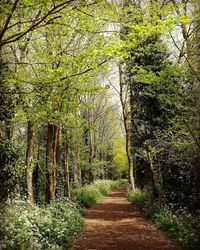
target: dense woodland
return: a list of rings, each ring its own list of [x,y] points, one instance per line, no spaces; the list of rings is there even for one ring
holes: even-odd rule
[[[88,186],[98,180],[116,180],[128,178],[130,190],[140,190],[150,193],[152,203],[178,210],[195,218],[199,215],[200,205],[200,67],[200,0],[67,0],[2,0],[0,6],[0,180],[0,191],[1,209],[5,210],[17,200],[42,209],[48,211],[50,203],[56,205],[55,201],[66,198],[65,203],[71,203],[75,198],[75,191]],[[16,247],[0,238],[3,246],[8,249],[23,249],[21,240]],[[33,249],[51,249],[51,243],[44,248],[35,245]],[[198,249],[191,245],[189,249]]]

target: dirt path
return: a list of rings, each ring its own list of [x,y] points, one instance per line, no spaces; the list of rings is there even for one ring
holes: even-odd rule
[[[162,233],[153,226],[150,222],[143,218],[143,217],[133,205],[126,200],[125,196],[126,190],[126,185],[109,194],[94,206],[86,210],[86,223],[82,234],[75,243],[72,249],[75,250],[92,250],[96,249],[101,250],[107,249],[108,250],[148,250],[161,250],[165,249],[172,250],[180,250],[180,248],[176,247],[172,242],[166,239]]]

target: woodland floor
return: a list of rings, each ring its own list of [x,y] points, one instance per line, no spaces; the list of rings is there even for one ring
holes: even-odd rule
[[[85,214],[86,222],[82,233],[75,243],[72,249],[75,250],[92,250],[96,249],[101,250],[107,249],[112,250],[150,250],[160,250],[164,249],[173,250],[181,250],[171,241],[167,240],[163,233],[156,229],[155,226],[145,219],[141,213],[129,202],[125,198],[127,186],[124,186],[110,193],[104,198],[92,207],[86,210]]]

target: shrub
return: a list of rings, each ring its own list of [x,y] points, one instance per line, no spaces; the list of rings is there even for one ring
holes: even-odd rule
[[[150,193],[149,193],[146,191],[142,191],[138,189],[137,189],[133,191],[129,191],[127,194],[127,199],[132,203],[138,208],[141,210],[145,210],[143,209],[151,203],[151,197]]]
[[[46,208],[40,208],[36,206],[31,206],[25,203],[20,202],[20,203],[14,206],[7,209],[6,210],[1,218],[0,232],[1,234],[1,244],[2,248],[9,249],[18,249],[22,250],[29,249],[58,249],[61,247],[68,249],[76,236],[81,230],[83,223],[83,219],[80,213],[75,204],[74,204],[69,201],[58,201],[53,203]]]
[[[74,190],[73,194],[78,202],[83,206],[87,208],[91,207],[93,205],[101,198],[109,192],[127,182],[126,180],[113,181],[109,180],[97,180],[99,181],[95,181],[93,184],[82,187],[75,190]]]
[[[175,240],[182,246],[186,249],[191,250],[195,250],[199,249],[200,241],[200,221],[198,217],[199,216],[195,217],[190,214],[186,213],[181,213],[175,212],[166,207],[163,207],[156,212],[154,216],[153,221],[158,228],[166,232],[168,236],[169,237]]]
[[[198,250],[200,245],[200,220],[199,216],[193,216],[189,214],[183,210],[178,211],[174,211],[166,206],[160,207],[156,204],[151,204],[151,196],[148,192],[144,191],[138,190],[133,191],[129,191],[127,195],[128,200],[145,213],[145,217],[152,220],[156,226],[158,228],[166,232],[169,238],[176,240],[180,245],[186,249],[191,250]]]
[[[121,179],[117,181],[119,185],[120,186],[126,184],[128,184],[128,180],[126,179]]]
[[[87,208],[91,207],[94,204],[102,197],[102,195],[98,189],[98,188],[95,187],[91,185],[92,186],[87,186],[79,188],[74,191],[74,194],[78,202],[83,206]]]
[[[111,181],[97,181],[92,185],[96,188],[97,188],[102,195],[105,195],[113,189],[113,182]]]

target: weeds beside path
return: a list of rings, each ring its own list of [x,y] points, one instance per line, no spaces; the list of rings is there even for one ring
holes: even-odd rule
[[[75,243],[72,249],[75,250],[93,250],[91,249],[102,250],[106,249],[113,250],[117,249],[120,250],[135,250],[161,250],[165,249],[172,250],[181,250],[174,243],[166,239],[162,232],[156,229],[155,226],[145,219],[137,209],[129,202],[125,198],[127,187],[128,186],[125,185],[110,193],[104,198],[92,207],[86,210],[85,216],[86,218],[86,222],[82,233]]]

